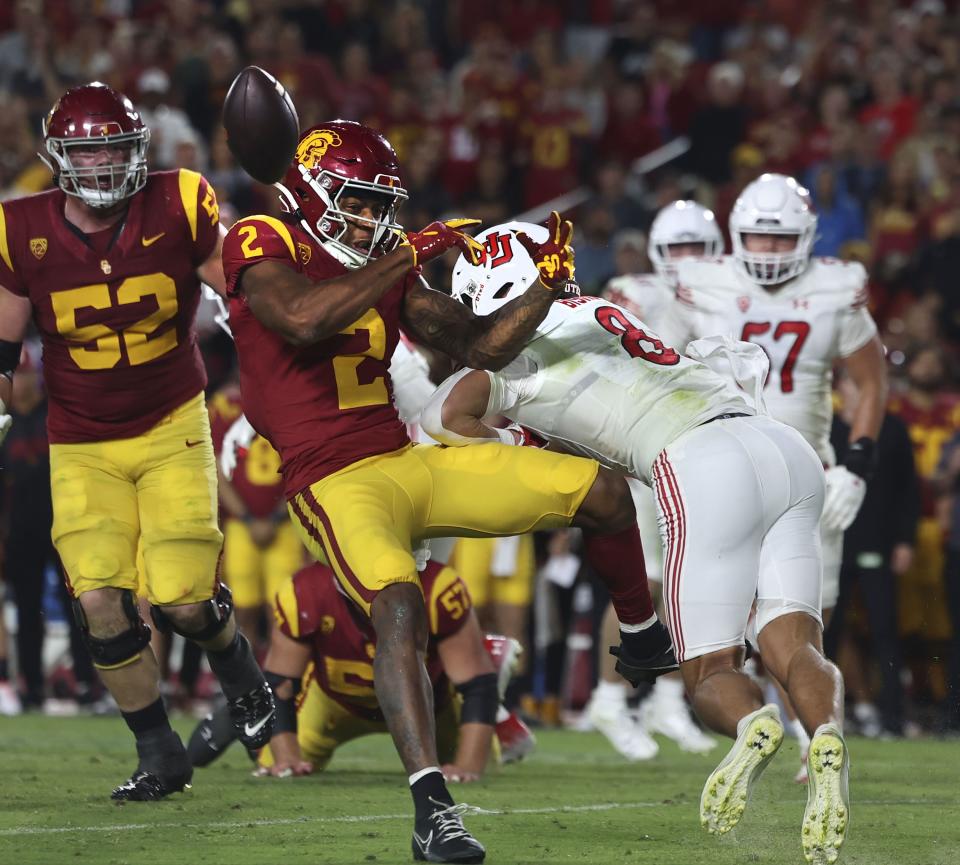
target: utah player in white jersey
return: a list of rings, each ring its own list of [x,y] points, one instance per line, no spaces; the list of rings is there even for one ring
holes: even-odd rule
[[[569,296],[557,301],[519,356],[498,372],[463,370],[444,382],[421,415],[421,424],[432,437],[451,446],[494,440],[522,444],[534,432],[562,449],[590,456],[652,484],[655,490],[666,560],[664,588],[667,618],[684,681],[696,711],[707,726],[736,740],[731,750],[708,779],[701,798],[701,821],[711,832],[726,833],[741,819],[751,786],[782,743],[783,728],[776,705],[764,705],[761,689],[742,671],[745,627],[755,598],[759,641],[768,669],[788,692],[811,735],[811,792],[804,815],[801,842],[810,861],[835,862],[847,820],[847,748],[842,735],[843,685],[839,670],[823,657],[820,609],[821,562],[818,526],[824,498],[824,478],[820,459],[797,431],[755,411],[755,402],[707,366],[677,353],[624,308],[598,298]],[[513,224],[493,227],[513,254],[488,261],[471,271],[458,261],[453,290],[479,314],[486,314],[535,283],[539,273],[528,253],[544,229]],[[714,340],[692,347],[702,356],[725,357],[735,365],[764,355],[734,341]],[[503,430],[491,426],[491,418],[504,415],[514,423]]]
[[[729,217],[733,255],[713,260],[684,260],[678,267],[677,299],[668,329],[679,351],[691,340],[720,333],[757,343],[768,353],[772,367],[763,396],[771,416],[796,428],[816,450],[826,468],[827,491],[821,528],[824,568],[822,607],[827,623],[838,596],[843,533],[853,521],[862,502],[875,458],[875,443],[882,422],[887,393],[885,360],[875,324],[866,308],[866,273],[860,264],[810,256],[818,222],[806,190],[792,178],[767,173],[743,189]],[[861,395],[846,451],[836,456],[829,440],[832,416],[832,367],[842,363]],[[792,724],[803,751],[807,745],[802,725]],[[796,780],[806,781],[804,763]]]
[[[695,201],[677,200],[661,208],[651,226],[647,253],[655,272],[620,275],[609,281],[603,295],[628,310],[656,331],[668,345],[672,344],[666,321],[675,302],[676,270],[678,260],[690,257],[717,257],[724,253],[724,241],[713,212]],[[692,721],[684,697],[680,673],[672,673],[658,678],[650,695],[641,706],[638,721],[634,721],[627,708],[627,689],[604,657],[599,662],[601,676],[585,711],[592,724],[606,736],[620,753],[632,759],[647,759],[657,754],[657,745],[649,733],[658,733],[674,740],[683,750],[705,754],[717,744]],[[662,584],[662,552],[657,528],[655,502],[652,489],[638,481],[630,480],[642,538],[648,579],[654,585]],[[612,639],[615,622],[608,610],[603,626]]]
[[[607,298],[631,312],[669,340],[669,334],[665,333],[663,327],[674,304],[678,260],[690,257],[716,258],[724,253],[724,240],[712,211],[695,201],[677,200],[667,205],[658,212],[651,225],[647,253],[655,273],[628,274],[615,277],[609,281],[603,293]]]
[[[771,416],[797,429],[813,447],[827,469],[827,490],[822,529],[824,565],[823,610],[832,610],[837,598],[843,532],[856,517],[873,464],[876,438],[882,421],[887,391],[885,360],[875,324],[866,308],[866,273],[860,264],[810,256],[818,222],[806,190],[792,178],[766,173],[744,189],[734,206],[729,222],[734,254],[710,260],[685,259],[678,266],[677,299],[668,328],[678,351],[697,338],[721,334],[761,345],[770,359],[771,369],[763,397]],[[830,444],[832,367],[842,362],[862,397],[846,453],[836,456]]]

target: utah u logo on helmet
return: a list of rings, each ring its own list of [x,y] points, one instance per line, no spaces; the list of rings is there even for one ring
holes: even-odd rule
[[[297,147],[296,156],[299,163],[307,169],[312,169],[317,166],[327,151],[329,147],[339,147],[342,143],[341,136],[335,131],[327,129],[321,129],[313,132],[304,138]]]

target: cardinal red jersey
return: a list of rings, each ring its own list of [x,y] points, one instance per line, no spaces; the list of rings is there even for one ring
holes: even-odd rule
[[[238,451],[236,465],[230,482],[253,518],[264,518],[273,515],[283,500],[283,486],[279,456],[267,440],[258,434],[246,449]],[[219,458],[226,433],[243,412],[239,386],[233,385],[219,391],[210,399],[209,407],[211,430],[215,450]]]
[[[324,692],[354,714],[372,720],[383,720],[373,687],[373,662],[376,646],[376,636],[369,621],[339,589],[336,577],[327,566],[316,563],[299,571],[276,596],[274,607],[277,624],[287,637],[311,644],[314,669],[313,675]],[[430,634],[426,664],[435,695],[435,709],[441,709],[448,693],[445,675],[437,650],[437,644],[458,632],[465,623],[472,604],[467,587],[452,568],[430,561],[420,576],[429,616]]]
[[[239,357],[244,410],[253,427],[268,439],[280,453],[286,494],[288,498],[325,476],[359,460],[403,447],[410,440],[393,404],[393,392],[388,367],[399,338],[399,315],[404,295],[416,277],[414,270],[355,322],[335,336],[305,347],[295,347],[255,319],[242,292],[243,269],[262,261],[276,261],[303,273],[316,283],[346,274],[346,268],[321,248],[304,230],[268,216],[256,216],[238,221],[224,239],[223,261],[230,304],[230,321]]]
[[[148,430],[180,404],[204,390],[206,379],[193,325],[200,296],[200,283],[195,269],[213,253],[219,232],[219,210],[213,190],[197,172],[182,170],[149,174],[145,187],[132,197],[124,221],[104,231],[85,235],[64,218],[65,194],[59,189],[5,202],[0,208],[0,286],[31,300],[35,322],[43,340],[44,379],[49,396],[48,431],[51,443],[76,443],[134,437]]]

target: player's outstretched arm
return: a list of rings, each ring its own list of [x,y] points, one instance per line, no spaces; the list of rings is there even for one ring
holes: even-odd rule
[[[489,375],[486,371],[461,370],[444,381],[437,389],[420,413],[420,426],[430,437],[447,446],[458,446],[489,441],[499,441],[500,437],[496,429],[484,421],[489,403],[491,390]]]
[[[331,279],[316,282],[282,263],[266,260],[246,267],[241,276],[239,285],[255,317],[265,326],[278,333],[288,342],[297,346],[310,345],[337,334],[359,318],[380,300],[412,267],[412,257],[409,248],[401,247],[361,268]]]
[[[312,764],[302,759],[297,736],[297,719],[295,703],[301,684],[302,677],[308,665],[311,655],[310,647],[284,634],[278,627],[274,627],[271,634],[271,643],[263,666],[265,675],[274,692],[277,711],[275,730],[270,742],[270,748],[273,758],[273,766],[261,768],[258,774],[279,777],[311,774],[313,770]]]
[[[444,765],[443,770],[448,780],[466,782],[477,780],[482,775],[489,757],[499,697],[495,670],[483,643],[483,636],[474,611],[470,610],[461,628],[438,644],[438,654],[448,677],[463,697],[461,712],[460,735],[454,763]]]
[[[549,237],[545,243],[537,244],[521,232],[518,237],[539,269],[540,277],[526,292],[487,316],[478,317],[463,304],[444,294],[431,289],[424,283],[411,291],[406,297],[402,313],[404,327],[416,340],[446,353],[464,365],[475,369],[500,370],[517,356],[547,313],[552,303],[568,286],[574,275],[574,255],[572,245],[572,224],[553,212],[548,223]]]

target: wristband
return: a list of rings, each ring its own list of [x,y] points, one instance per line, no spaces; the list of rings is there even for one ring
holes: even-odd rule
[[[846,468],[866,481],[870,481],[876,469],[877,461],[876,442],[871,438],[864,436],[849,444],[842,463]]]

